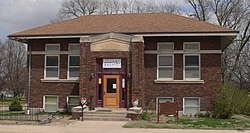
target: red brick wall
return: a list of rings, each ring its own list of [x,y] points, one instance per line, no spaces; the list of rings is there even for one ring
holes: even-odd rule
[[[46,95],[55,95],[59,96],[59,108],[66,108],[66,102],[67,96],[72,95],[79,95],[79,83],[49,83],[41,82],[41,79],[44,79],[44,67],[45,55],[41,54],[42,55],[32,55],[31,68],[31,89],[30,106],[33,107],[37,107],[42,108],[43,106],[43,96]],[[68,51],[68,43],[75,43],[79,42],[79,39],[57,39],[53,40],[31,40],[27,43],[32,46],[32,51],[45,51],[45,44],[48,43],[60,43],[61,45],[60,44],[61,51]],[[67,79],[67,68],[68,64],[67,59],[68,61],[68,55],[60,55],[60,79]]]
[[[220,77],[221,69],[221,54],[201,54],[201,79],[206,82],[203,84],[184,84],[162,83],[153,83],[157,78],[157,54],[145,54],[145,98],[146,96],[145,102],[149,109],[155,108],[155,101],[157,97],[174,97],[179,104],[179,110],[182,110],[183,101],[183,97],[201,97],[201,111],[207,110],[211,110],[211,102],[213,98],[215,93],[215,89],[220,85],[221,81],[221,75]],[[157,42],[174,42],[175,50],[182,50],[183,42],[201,42],[201,50],[220,50],[220,37],[146,37],[145,40],[145,50],[156,50],[157,46]],[[183,80],[183,54],[174,54],[174,80]]]

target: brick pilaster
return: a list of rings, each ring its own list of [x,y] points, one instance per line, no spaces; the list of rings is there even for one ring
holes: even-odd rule
[[[144,62],[144,44],[143,39],[141,36],[137,36],[132,39],[131,48],[131,79],[132,97],[136,97],[139,98],[139,106],[145,107],[144,106],[144,100],[145,102],[144,93],[144,89],[145,81],[144,83],[145,78],[144,77],[145,73]]]

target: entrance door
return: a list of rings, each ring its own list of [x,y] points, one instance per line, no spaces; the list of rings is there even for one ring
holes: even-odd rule
[[[103,106],[109,108],[109,107],[112,108],[119,108],[119,92],[120,88],[119,81],[119,75],[104,75],[104,95],[103,99],[104,101]]]

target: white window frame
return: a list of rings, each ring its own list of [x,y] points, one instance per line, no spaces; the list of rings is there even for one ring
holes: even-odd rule
[[[67,95],[67,110],[69,107],[69,98],[71,97],[75,97],[79,98],[79,102],[80,100],[80,96],[73,95],[69,95],[68,97]]]
[[[79,45],[80,48],[80,44],[78,43],[69,43],[68,46],[68,51],[71,53],[78,54],[79,56],[80,49],[78,50],[70,50],[70,46],[75,45]]]
[[[157,54],[157,80],[173,80],[174,78],[174,54]],[[163,51],[172,52],[174,51],[174,42],[158,42],[157,45],[157,51],[162,51],[165,52]],[[159,78],[159,68],[172,68],[172,78]],[[171,56],[172,58],[172,66],[159,66],[159,57],[161,56]],[[159,49],[159,45],[172,45],[173,49],[171,50],[163,50]]]
[[[197,107],[198,108],[198,112],[200,112],[201,100],[201,98],[199,97],[183,97],[183,113],[184,115],[188,115],[190,114],[186,114],[185,111],[185,106],[186,108],[185,103],[185,99],[187,98],[191,98],[189,99],[193,98],[194,99],[195,98],[199,100],[199,106],[198,107],[196,106],[187,106],[190,107]]]
[[[164,50],[159,49],[159,45],[172,45],[173,47],[173,49],[168,51],[167,49],[168,52],[173,52],[174,50],[174,42],[158,42],[157,45],[157,51],[166,51]]]
[[[59,98],[59,96],[57,95],[44,95],[43,98],[43,109],[46,113],[47,111],[45,109],[45,98],[48,97],[56,97],[57,99],[57,110],[58,112],[59,102],[58,104]],[[55,112],[56,112],[56,111],[55,110]]]
[[[157,57],[157,80],[173,80],[174,78],[174,54],[158,54]],[[159,78],[159,68],[172,68],[172,78]],[[162,56],[172,56],[172,66],[159,66],[159,57]]]
[[[44,69],[44,79],[59,79],[60,73],[60,55],[45,55]],[[58,69],[58,76],[56,77],[48,77],[46,76],[47,62],[46,64],[47,60],[47,56],[57,56],[58,58],[58,67],[57,65]],[[54,66],[49,66],[49,68],[57,68]]]
[[[80,73],[80,63],[79,66],[70,66],[70,57],[73,56],[79,56],[79,63],[80,61],[80,55],[68,55],[68,64],[67,75],[67,79],[75,79],[76,80],[80,78],[78,77],[69,77],[69,72],[70,68],[79,68],[79,73]],[[79,74],[79,75],[80,75],[80,74]]]
[[[196,80],[200,80],[201,78],[201,65],[200,54],[183,54],[183,79],[186,80],[192,81]],[[186,68],[199,68],[199,78],[186,78],[185,71],[186,65],[185,67],[186,62],[185,64],[185,57],[187,56],[198,56],[199,62],[199,67],[195,66],[189,66]]]
[[[60,44],[46,44],[45,47],[45,52],[53,54],[53,53],[57,53],[55,54],[60,53]],[[48,51],[47,46],[52,46],[50,45],[55,45],[59,46],[59,50],[49,50]]]
[[[183,42],[183,50],[186,52],[192,52],[196,53],[200,51],[200,42]],[[186,51],[185,46],[187,44],[198,44],[198,48],[199,47],[197,50],[193,51]]]

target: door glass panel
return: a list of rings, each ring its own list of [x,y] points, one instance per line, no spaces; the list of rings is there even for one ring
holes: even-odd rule
[[[116,93],[117,88],[116,79],[117,78],[108,78],[107,81],[107,93]]]

